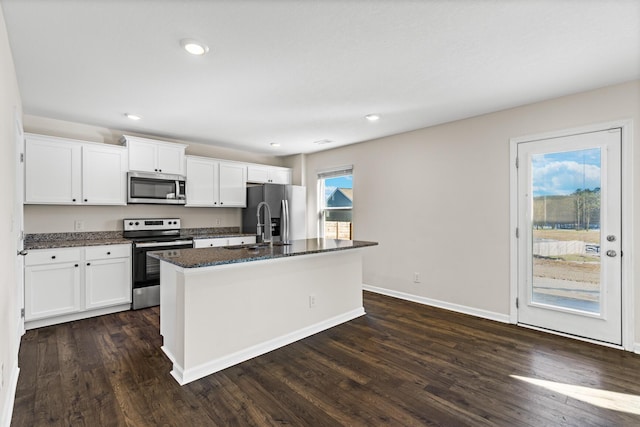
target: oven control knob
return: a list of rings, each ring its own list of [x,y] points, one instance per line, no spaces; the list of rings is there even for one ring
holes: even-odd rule
[[[136,226],[139,225],[139,222],[136,221],[135,224]]]
[[[132,221],[130,222],[129,223],[130,226],[134,224],[133,223]]]

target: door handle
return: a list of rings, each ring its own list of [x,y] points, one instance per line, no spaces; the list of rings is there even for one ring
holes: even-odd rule
[[[617,252],[614,250],[607,250],[606,253],[607,256],[611,257],[615,257],[617,256]]]

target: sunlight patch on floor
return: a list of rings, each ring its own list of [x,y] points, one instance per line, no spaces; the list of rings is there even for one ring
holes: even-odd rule
[[[640,415],[640,396],[574,385],[514,375],[510,375],[510,377],[554,391],[575,399],[603,408],[633,414]]]

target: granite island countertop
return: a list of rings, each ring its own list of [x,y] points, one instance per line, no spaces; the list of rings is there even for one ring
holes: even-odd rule
[[[314,238],[314,239],[295,240],[286,246],[275,242],[273,246],[262,246],[258,244],[241,245],[222,247],[191,249],[176,249],[164,251],[149,252],[147,256],[184,268],[196,268],[248,262],[335,251],[354,249],[378,245],[378,242]]]

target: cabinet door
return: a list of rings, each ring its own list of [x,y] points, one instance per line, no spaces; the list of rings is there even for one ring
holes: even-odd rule
[[[291,184],[291,170],[287,168],[272,168],[270,171],[270,182],[277,184]]]
[[[25,320],[28,321],[81,311],[80,290],[80,268],[79,263],[61,263],[57,264],[30,266],[25,268]]]
[[[186,184],[186,206],[214,206],[214,182],[216,162],[204,159],[187,156],[186,165],[187,163],[186,173],[187,177]]]
[[[253,165],[247,165],[247,181],[255,183],[265,183],[269,182],[269,167],[265,166]]]
[[[60,204],[73,204],[81,202],[81,144],[69,141],[55,139],[51,140],[27,137],[25,151],[26,155],[25,164],[25,203]]]
[[[157,172],[157,145],[151,142],[134,140],[130,140],[127,142],[129,154],[129,169],[135,171]]]
[[[93,309],[107,306],[130,303],[132,295],[131,282],[131,263],[130,258],[115,258],[111,259],[103,259],[86,261],[85,266],[85,309]]]
[[[246,207],[246,168],[243,164],[219,162],[219,199],[221,207]]]
[[[83,194],[82,201],[86,204],[111,205],[126,205],[126,178],[127,152],[124,148],[117,146],[101,146],[85,145],[82,149],[82,174]]]
[[[162,144],[157,144],[157,166],[158,172],[173,174],[184,175],[185,173],[184,169],[185,153],[184,147],[180,145]]]

